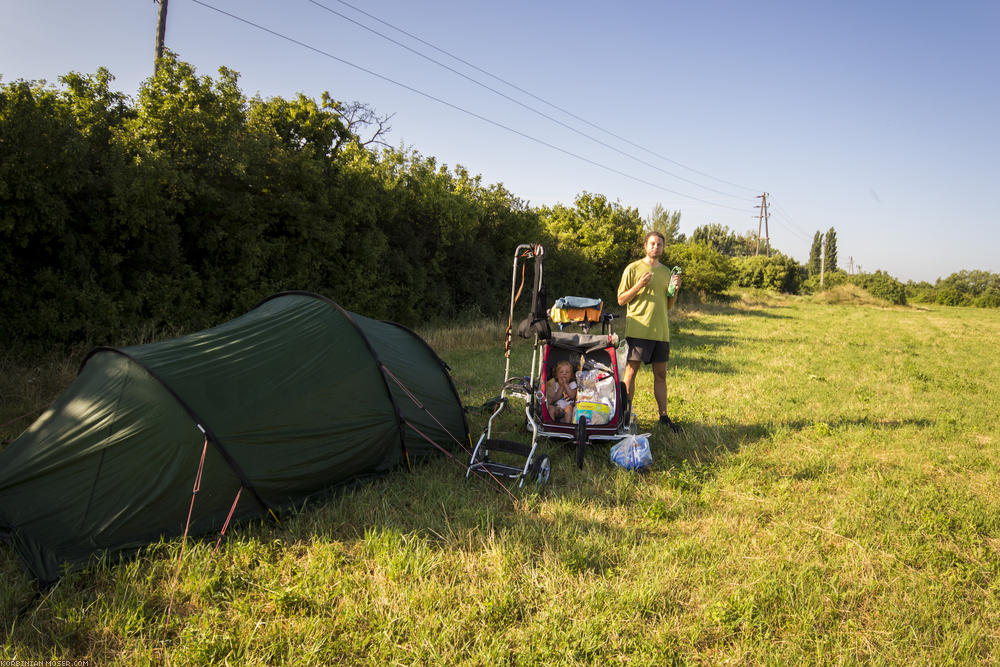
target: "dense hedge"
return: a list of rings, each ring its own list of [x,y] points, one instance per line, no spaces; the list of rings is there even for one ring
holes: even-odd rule
[[[506,314],[513,249],[520,243],[542,242],[549,251],[546,278],[550,295],[601,296],[615,309],[615,291],[624,265],[641,256],[645,222],[636,209],[585,191],[572,204],[532,209],[499,184],[487,185],[461,167],[450,169],[412,150],[374,148],[360,138],[355,115],[324,93],[322,100],[244,97],[236,73],[222,67],[217,78],[197,75],[191,66],[169,55],[133,99],[112,90],[109,72],[61,77],[59,87],[18,80],[0,87],[0,343],[36,340],[44,343],[103,342],[209,326],[246,311],[263,298],[282,289],[305,289],[325,294],[351,310],[412,325],[466,314]],[[708,294],[721,293],[734,282],[731,260],[707,243],[678,244],[668,247],[663,261],[685,267],[685,289]]]
[[[222,69],[217,79],[197,76],[191,66],[168,57],[156,75],[143,84],[135,101],[110,90],[111,75],[103,70],[92,76],[67,75],[59,88],[18,80],[0,88],[0,340],[102,341],[144,330],[201,328],[245,311],[265,296],[285,288],[323,292],[349,309],[410,324],[467,312],[500,313],[508,297],[510,256],[516,244],[543,236],[538,215],[500,185],[485,185],[461,168],[450,170],[412,151],[367,149],[345,122],[338,103],[330,99],[248,99],[238,90],[236,73]]]

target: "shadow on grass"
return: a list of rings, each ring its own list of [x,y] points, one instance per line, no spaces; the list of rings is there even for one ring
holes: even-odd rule
[[[793,316],[774,311],[789,307],[785,305],[765,304],[739,304],[735,303],[710,303],[697,305],[693,309],[692,316],[701,313],[715,315],[739,315],[772,319],[793,319]]]
[[[509,493],[492,479],[465,479],[463,456],[418,464],[412,473],[397,471],[282,515],[281,526],[258,521],[232,526],[217,558],[207,557],[217,535],[205,535],[188,541],[189,553],[200,553],[181,575],[208,578],[207,588],[197,593],[179,593],[175,614],[165,639],[168,644],[183,643],[184,615],[207,606],[225,605],[242,596],[263,608],[272,602],[290,617],[326,606],[325,589],[302,587],[293,608],[287,599],[272,601],[258,581],[272,573],[274,562],[297,569],[304,580],[318,576],[311,559],[316,550],[332,549],[338,559],[369,559],[383,567],[413,568],[418,574],[426,551],[488,553],[509,562],[505,571],[518,572],[556,560],[569,573],[602,576],[629,562],[629,546],[648,538],[643,518],[669,521],[699,512],[699,491],[718,475],[720,459],[781,432],[866,427],[884,430],[929,425],[926,419],[881,420],[858,418],[822,423],[804,419],[772,423],[717,425],[686,422],[680,435],[642,419],[639,431],[650,431],[655,465],[649,476],[624,473],[608,461],[609,442],[592,443],[582,471],[576,468],[569,441],[542,442],[541,452],[553,458],[553,477],[549,487],[539,489],[527,481],[523,490],[508,482]],[[179,540],[172,540],[140,554],[139,568],[105,565],[68,575],[56,588],[18,617],[19,609],[29,603],[34,589],[26,575],[13,566],[14,555],[10,547],[0,547],[0,570],[8,575],[8,592],[0,616],[8,645],[21,647],[21,657],[89,655],[114,659],[119,652],[136,652],[121,628],[139,621],[143,636],[161,638],[171,574]],[[637,520],[628,524],[604,522],[578,507],[586,505],[628,507]],[[676,504],[651,498],[650,489],[667,485],[682,495]],[[823,474],[826,470],[815,466],[796,472],[803,480]],[[190,582],[177,590],[201,590]],[[109,633],[122,635],[109,643]]]
[[[779,433],[792,433],[811,430],[822,437],[842,430],[861,427],[876,430],[893,430],[914,426],[923,428],[933,425],[934,421],[924,418],[916,418],[885,420],[862,417],[822,421],[799,419],[770,423],[719,425],[708,425],[695,422],[680,423],[681,432],[675,434],[666,427],[655,422],[640,420],[637,426],[641,432],[651,432],[651,443],[655,458],[659,452],[659,466],[670,468],[688,462],[701,466],[711,466],[720,458],[739,451],[744,447],[770,438]]]

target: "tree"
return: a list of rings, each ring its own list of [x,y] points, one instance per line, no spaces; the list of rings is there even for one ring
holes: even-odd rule
[[[810,276],[819,274],[821,270],[822,234],[818,229],[815,233],[809,256],[808,270]]]
[[[832,226],[826,234],[826,241],[824,255],[825,271],[829,272],[837,270],[837,239],[835,230]]]
[[[572,294],[610,299],[614,294],[622,271],[628,263],[641,255],[643,222],[637,209],[623,206],[618,201],[612,202],[602,195],[583,192],[576,199],[572,208],[560,204],[539,209],[538,213],[547,237],[546,246],[549,251],[546,263],[550,296]]]
[[[710,246],[722,254],[731,257],[736,256],[743,244],[738,236],[726,226],[716,223],[711,223],[696,228],[690,238],[690,242]]]
[[[664,245],[665,247],[675,243],[683,243],[685,240],[685,235],[679,232],[681,213],[679,210],[672,212],[664,208],[661,204],[657,203],[653,208],[651,215],[645,221],[645,233],[657,231],[663,234],[665,241]]]
[[[732,260],[711,245],[700,243],[674,244],[660,259],[667,267],[677,265],[683,268],[683,290],[715,295],[721,294],[734,283],[735,271]]]

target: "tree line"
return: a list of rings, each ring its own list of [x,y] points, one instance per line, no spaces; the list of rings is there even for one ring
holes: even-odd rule
[[[205,328],[247,311],[266,296],[288,288],[320,292],[352,311],[409,324],[506,312],[513,250],[521,242],[542,242],[548,249],[548,294],[598,296],[613,304],[621,269],[640,254],[644,231],[658,228],[669,240],[664,262],[684,266],[686,288],[712,295],[737,284],[796,292],[809,288],[810,270],[777,251],[769,257],[749,254],[750,234],[739,236],[716,224],[698,228],[688,239],[679,233],[680,212],[658,208],[644,220],[636,209],[593,193],[580,193],[571,205],[533,207],[499,184],[486,184],[462,166],[450,168],[414,150],[386,145],[387,120],[362,103],[342,103],[325,94],[320,99],[244,96],[234,71],[222,67],[217,77],[199,76],[193,67],[168,53],[134,98],[112,90],[110,71],[60,76],[60,86],[20,80],[0,84],[0,342],[36,341],[53,344],[118,342],[146,331],[149,335]],[[968,284],[957,282],[952,293],[963,295]]]

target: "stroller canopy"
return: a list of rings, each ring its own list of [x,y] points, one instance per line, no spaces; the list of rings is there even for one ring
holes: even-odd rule
[[[98,348],[87,357],[76,380],[32,426],[0,452],[0,536],[10,541],[29,570],[44,583],[58,579],[64,566],[75,569],[85,566],[93,555],[127,553],[163,536],[182,535],[203,455],[203,472],[190,523],[192,533],[220,530],[240,493],[232,519],[244,520],[283,510],[353,479],[380,473],[439,451],[426,437],[446,447],[469,441],[464,413],[446,366],[422,339],[406,328],[349,313],[325,297],[299,292],[274,295],[243,316],[212,329],[161,342],[119,349]]]

